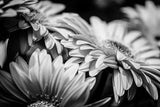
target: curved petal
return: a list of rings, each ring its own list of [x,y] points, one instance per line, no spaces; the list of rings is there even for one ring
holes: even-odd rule
[[[13,62],[10,64],[10,69],[12,77],[15,83],[21,92],[28,98],[30,98],[32,95],[32,97],[36,97],[36,94],[39,94],[41,92],[38,86],[38,84],[34,83],[33,85],[32,81],[28,78],[30,77],[23,71],[24,70],[20,68],[20,66]]]
[[[24,72],[28,75],[29,75],[29,67],[25,60],[23,58],[19,57],[16,59],[16,62]]]
[[[88,84],[89,85],[88,83],[84,83],[82,84],[77,87],[75,87],[71,90],[70,91],[69,93],[64,96],[64,100],[62,100],[62,106],[69,107],[77,107],[81,106],[85,104],[89,96],[89,92],[90,92],[89,88]]]
[[[85,74],[83,73],[78,73],[80,74],[76,75],[77,76],[68,83],[63,91],[62,96],[63,98],[65,96],[73,90],[73,87],[78,87],[79,84],[84,83],[85,79]]]
[[[128,90],[132,85],[133,81],[131,74],[129,73],[130,72],[126,70],[126,71],[120,67],[121,68],[119,68],[122,80],[123,88],[124,90]]]
[[[50,86],[50,84],[49,83],[52,76],[51,77],[52,71],[52,67],[51,56],[47,54],[46,50],[42,50],[39,54],[38,58],[40,59],[38,59],[39,63],[39,69],[40,67],[39,71],[40,69],[39,74],[39,80],[42,91],[45,91],[48,85]]]
[[[90,104],[83,106],[81,107],[100,107],[109,102],[111,99],[112,98],[108,97],[103,99]]]
[[[40,50],[38,49],[36,49],[32,54],[29,61],[29,73],[31,81],[37,82],[39,79],[38,80],[39,76],[39,72],[40,66],[39,68],[40,62],[39,64],[39,59],[38,54],[39,56]]]
[[[0,66],[3,67],[4,61],[5,63],[7,53],[7,49],[8,39],[4,42],[0,42]]]
[[[2,71],[0,73],[0,81],[2,88],[3,86],[5,90],[6,88],[6,92],[7,91],[15,97],[15,99],[17,99],[23,102],[27,102],[25,97],[24,96],[18,89],[14,83],[10,74],[6,72]]]
[[[124,94],[123,83],[121,76],[119,71],[114,70],[114,73],[113,80],[116,92],[118,96],[122,96]]]

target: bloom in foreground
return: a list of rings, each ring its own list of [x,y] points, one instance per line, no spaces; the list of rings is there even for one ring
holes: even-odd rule
[[[143,33],[151,43],[155,44],[153,45],[157,44],[156,37],[160,37],[160,33],[159,29],[160,25],[160,7],[155,5],[152,1],[146,1],[145,4],[145,6],[138,5],[137,4],[135,9],[130,7],[126,7],[122,8],[122,10],[130,19],[132,25],[130,26],[134,26],[143,32]]]
[[[12,62],[10,65],[10,70],[11,74],[3,71],[0,72],[0,81],[1,85],[0,86],[4,92],[5,93],[1,92],[0,101],[2,103],[15,103],[20,105],[24,105],[28,107],[88,107],[92,105],[84,106],[84,105],[87,100],[89,96],[90,91],[94,85],[95,83],[95,78],[91,77],[86,79],[84,73],[81,73],[77,74],[77,73],[79,66],[78,64],[74,64],[71,66],[66,68],[63,63],[62,56],[58,56],[52,63],[49,53],[48,55],[45,49],[41,51],[37,49],[32,55],[29,62],[29,66],[22,58],[18,57],[16,61],[17,62]],[[110,99],[107,98],[105,99],[104,99],[99,102],[94,103],[93,107],[97,107],[105,103]]]
[[[127,27],[128,23],[124,21],[114,21],[107,24],[96,17],[91,17],[92,32],[90,32],[90,35],[80,34],[70,35],[70,39],[66,40],[62,40],[62,44],[67,48],[71,49],[69,55],[73,57],[71,62],[76,62],[81,63],[79,71],[87,72],[89,69],[89,75],[94,76],[104,69],[108,67],[113,68],[113,78],[112,80],[114,93],[116,101],[118,101],[119,97],[124,95],[125,90],[128,90],[128,99],[132,99],[136,92],[135,86],[139,87],[143,86],[147,91],[154,99],[158,99],[158,93],[156,85],[159,85],[160,79],[159,67],[160,63],[159,54],[160,53],[158,49],[153,47],[147,40],[147,39],[142,36],[140,32],[136,31],[128,31]],[[78,24],[75,22],[69,22],[76,26]],[[82,26],[78,27],[81,28]]]

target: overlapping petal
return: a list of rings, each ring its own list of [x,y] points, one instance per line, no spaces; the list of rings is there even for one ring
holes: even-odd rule
[[[159,73],[159,60],[160,62],[159,55],[160,51],[157,48],[150,44],[150,43],[146,38],[142,36],[141,32],[135,30],[131,31],[128,28],[128,23],[124,21],[119,20],[108,23],[101,21],[99,18],[95,17],[91,17],[91,23],[92,31],[88,30],[87,34],[83,32],[80,34],[74,33],[76,34],[70,35],[69,39],[62,40],[61,43],[67,48],[72,50],[69,53],[70,56],[74,57],[77,61],[81,59],[82,61],[76,63],[80,63],[80,70],[84,72],[85,70],[85,72],[89,69],[90,69],[89,74],[90,76],[94,76],[98,74],[99,72],[108,67],[112,68],[114,69],[113,78],[113,86],[115,97],[118,102],[118,97],[124,95],[125,90],[129,90],[135,85],[138,87],[144,86],[150,95],[155,99],[157,99],[156,92],[157,94],[157,87],[154,85],[160,83],[157,81],[153,83],[151,82],[159,76],[159,74],[154,74],[155,72]],[[143,71],[147,65],[148,66],[146,71],[151,73],[149,74]],[[79,23],[74,22],[74,26],[75,25]],[[153,75],[152,78],[150,78],[152,74]],[[78,25],[82,27],[84,26],[80,25]],[[156,62],[153,61],[155,60]],[[155,71],[154,73],[152,72]]]
[[[7,56],[7,51],[8,39],[7,40],[3,42],[2,40],[0,43],[0,66],[3,67],[5,61]]]
[[[31,101],[33,104],[31,105],[37,104],[39,100],[43,101],[43,100],[54,106],[57,106],[57,102],[58,103],[60,107],[76,107],[74,106],[80,107],[84,106],[86,102],[88,99],[90,92],[94,85],[96,80],[94,77],[90,77],[86,79],[85,74],[86,73],[78,73],[79,64],[75,63],[69,66],[65,66],[62,56],[58,56],[53,62],[51,58],[51,57],[47,52],[46,50],[41,50],[41,52],[38,48],[31,56],[30,58],[29,65],[20,57],[14,62],[10,63],[10,68],[11,74],[4,71],[0,72],[1,82],[0,80],[1,85],[0,86],[3,90],[8,90],[6,91],[10,94],[14,96],[12,98],[12,96],[7,99],[5,95],[1,97],[2,101],[5,100],[9,102],[23,104],[30,105]],[[109,101],[109,99],[106,99],[96,103],[94,104],[100,105],[105,103]]]

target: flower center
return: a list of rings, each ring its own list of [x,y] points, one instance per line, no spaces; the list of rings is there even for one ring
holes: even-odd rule
[[[50,98],[48,95],[44,95],[46,96],[39,96],[38,98],[39,100],[35,102],[28,105],[27,107],[59,107],[62,100],[62,98],[60,99],[56,97],[58,96],[54,96]]]
[[[31,12],[29,13],[23,13],[22,15],[27,21],[35,23],[36,22],[42,23],[46,21],[47,21],[47,17],[37,10],[33,8],[30,7]]]
[[[134,56],[132,52],[128,47],[124,45],[119,42],[110,40],[106,40],[108,41],[105,41],[105,47],[115,49],[113,50],[118,51],[122,53],[126,56],[130,58],[134,58]]]
[[[26,107],[57,107],[59,106],[55,106],[51,103],[46,101],[38,101],[34,103],[33,103]]]

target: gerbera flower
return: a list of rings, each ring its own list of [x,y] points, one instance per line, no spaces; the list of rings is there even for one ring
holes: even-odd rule
[[[125,7],[121,10],[130,18],[132,26],[134,26],[138,28],[139,28],[151,43],[155,45],[156,43],[156,38],[160,37],[160,33],[159,29],[160,25],[160,17],[159,12],[160,14],[160,10],[159,6],[157,6],[151,1],[146,1],[145,4],[145,6],[138,5],[137,4],[135,9],[130,7]]]
[[[89,75],[94,76],[104,69],[108,67],[113,68],[113,88],[116,101],[118,101],[119,96],[124,95],[125,90],[128,90],[128,99],[132,99],[135,94],[135,86],[139,87],[143,86],[154,99],[158,99],[158,93],[157,89],[155,85],[159,85],[160,80],[159,75],[159,64],[160,66],[159,53],[160,53],[158,49],[153,47],[141,34],[140,32],[136,31],[127,31],[128,24],[124,21],[114,21],[107,24],[96,17],[91,17],[92,32],[90,32],[90,35],[84,34],[80,34],[70,35],[70,39],[62,40],[62,44],[67,48],[71,49],[68,55],[72,56],[72,60],[70,63],[74,62],[81,63],[79,71],[87,72],[89,68]],[[71,23],[78,26],[76,22],[69,22]]]
[[[0,14],[1,12],[0,17],[13,17],[17,16],[17,10],[16,10],[20,5],[23,6],[27,6],[33,4],[37,2],[37,0],[12,0],[6,1],[8,0],[5,1],[1,0],[0,3]]]
[[[91,107],[89,106],[96,107],[97,107],[105,103],[110,100],[107,98],[102,100],[102,101],[94,103],[93,106],[91,105],[86,106],[84,105],[86,102],[89,96],[90,91],[93,87],[96,81],[94,77],[91,77],[86,79],[84,73],[77,73],[79,66],[80,65],[76,64],[76,63],[69,67],[64,67],[62,56],[58,56],[53,62],[49,54],[48,55],[45,49],[41,51],[37,49],[31,56],[28,64],[20,57],[17,58],[16,62],[14,62],[10,63],[10,72],[12,73],[8,73],[3,71],[0,72],[0,81],[1,85],[0,86],[3,91],[7,93],[5,94],[1,91],[0,101],[3,105],[4,102],[13,104],[15,103],[19,105],[24,105],[28,107]]]
[[[52,49],[55,46],[57,50],[58,54],[61,53],[62,49],[62,47],[57,39],[59,38],[55,36],[58,35],[52,30],[51,32],[51,29],[52,25],[49,20],[53,19],[54,15],[61,11],[65,8],[65,6],[61,4],[55,4],[49,1],[41,1],[37,3],[37,1],[33,1],[27,0],[28,1],[13,0],[4,6],[4,8],[6,8],[14,6],[16,7],[15,12],[16,10],[16,17],[12,17],[8,19],[5,19],[8,21],[4,21],[4,25],[7,30],[11,33],[22,29],[28,32],[28,43],[31,48],[34,47],[35,43],[43,38],[44,38],[45,44],[48,49]]]
[[[21,28],[23,29],[27,27],[23,27],[28,24],[25,23],[29,23],[33,29],[33,32],[29,32],[29,44],[32,44],[32,37],[34,41],[39,41],[43,36],[44,38],[46,47],[49,49],[52,49],[54,46],[54,44],[57,48],[57,52],[60,53],[61,53],[62,49],[61,44],[60,46],[58,39],[57,41],[56,32],[55,34],[53,29],[52,31],[52,26],[53,26],[51,22],[49,21],[52,19],[54,19],[55,14],[56,14],[61,11],[65,8],[65,6],[61,4],[55,4],[49,1],[42,1],[38,3],[29,7],[30,12],[22,12],[21,15],[25,18],[25,22],[24,20],[19,22],[20,29]]]

